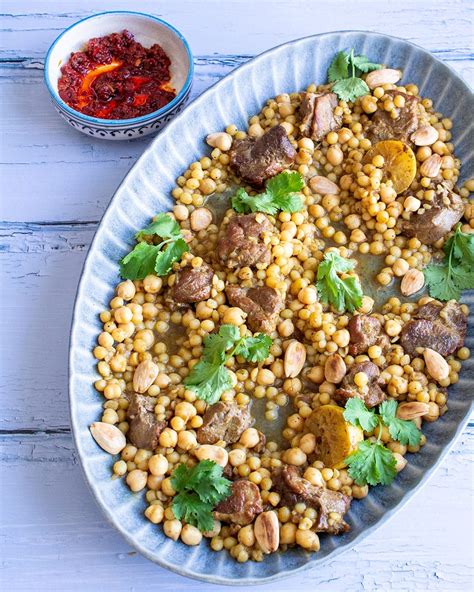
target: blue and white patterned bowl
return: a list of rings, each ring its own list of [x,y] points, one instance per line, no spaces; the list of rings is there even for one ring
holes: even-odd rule
[[[199,97],[154,140],[127,176],[115,195],[101,223],[91,247],[78,291],[71,338],[70,361],[70,403],[72,427],[80,459],[90,488],[107,518],[137,550],[157,564],[183,575],[210,582],[242,585],[274,580],[317,566],[355,545],[389,518],[424,484],[450,448],[468,421],[473,397],[473,360],[466,363],[459,383],[450,389],[449,412],[438,421],[424,426],[427,442],[420,453],[408,456],[409,464],[390,486],[373,488],[367,498],[353,502],[348,517],[352,530],[340,537],[321,536],[321,552],[310,554],[299,548],[266,556],[263,562],[236,563],[227,553],[214,553],[205,542],[196,548],[165,538],[161,529],[144,518],[145,501],[142,494],[132,494],[122,480],[111,480],[112,459],[96,445],[90,435],[88,426],[100,417],[102,400],[92,385],[97,378],[92,350],[101,327],[98,317],[113,295],[113,287],[119,281],[118,260],[132,248],[134,232],[147,224],[154,214],[172,208],[170,193],[176,179],[190,163],[210,151],[203,139],[209,133],[223,130],[230,122],[244,128],[249,117],[259,111],[267,99],[281,93],[303,89],[313,82],[325,82],[328,64],[338,50],[353,47],[373,60],[404,70],[404,80],[416,83],[423,95],[432,98],[437,109],[453,120],[453,136],[457,154],[463,161],[463,178],[473,177],[473,121],[474,99],[468,87],[451,69],[424,50],[403,40],[374,33],[358,32],[339,32],[318,35],[291,42],[271,50],[242,66]],[[474,347],[471,316],[467,347]],[[474,305],[472,293],[463,300]]]
[[[45,59],[44,78],[54,106],[58,113],[74,128],[93,137],[112,140],[127,140],[145,136],[159,130],[184,108],[190,93],[193,76],[193,57],[189,46],[182,34],[169,24],[158,18],[144,13],[125,11],[113,11],[96,14],[83,19],[70,26],[56,39],[50,48]],[[91,117],[73,109],[60,98],[57,89],[62,67],[68,60],[72,52],[80,51],[89,39],[119,32],[125,29],[129,30],[138,42],[147,47],[159,42],[171,60],[171,85],[177,92],[176,97],[161,109],[140,117],[118,120]]]

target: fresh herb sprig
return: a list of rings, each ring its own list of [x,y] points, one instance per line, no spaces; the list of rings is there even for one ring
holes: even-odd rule
[[[355,276],[348,275],[342,279],[339,274],[345,274],[354,269],[355,265],[354,261],[342,257],[334,251],[327,251],[318,266],[316,286],[321,301],[327,304],[331,304],[338,311],[349,310],[347,311],[352,312],[361,306],[363,294],[359,279]]]
[[[239,329],[232,325],[227,324],[221,326],[218,333],[207,335],[204,340],[204,347],[202,356],[198,363],[193,367],[190,373],[184,380],[184,385],[197,394],[198,398],[212,404],[218,401],[222,393],[233,387],[232,376],[225,364],[233,356],[241,356],[250,362],[255,363],[262,362],[268,357],[272,341],[268,335],[261,333],[257,334],[253,337],[241,337]]]
[[[421,432],[412,420],[403,420],[396,417],[398,403],[394,400],[384,401],[379,407],[379,413],[368,409],[362,400],[354,397],[348,400],[343,414],[345,420],[367,432],[371,432],[379,427],[377,441],[365,440],[359,444],[355,452],[349,455],[345,460],[350,475],[359,486],[367,484],[374,485],[380,484],[387,485],[393,480],[396,474],[396,459],[392,452],[381,443],[382,426],[387,427],[392,438],[404,445],[417,446],[421,438]]]
[[[302,176],[296,171],[283,172],[271,178],[266,184],[264,192],[254,196],[248,194],[243,188],[239,188],[231,201],[233,209],[239,213],[261,212],[273,215],[279,211],[283,211],[293,213],[303,210],[303,203],[301,197],[297,194],[304,188],[304,182]]]
[[[445,255],[441,264],[431,264],[424,270],[425,280],[429,290],[430,296],[445,301],[453,299],[459,300],[462,290],[470,289],[474,289],[474,233],[466,233],[462,232],[460,222],[456,227],[453,234],[446,242],[444,246],[444,251]]]
[[[171,476],[171,484],[177,493],[173,499],[172,506],[173,512],[176,518],[197,527],[203,532],[213,530],[214,522],[212,511],[217,504],[228,497],[231,491],[231,481],[223,477],[223,468],[211,460],[203,460],[190,469],[184,464],[180,464],[173,472]]]
[[[124,279],[137,280],[144,279],[148,274],[166,275],[171,271],[173,263],[180,260],[182,255],[190,249],[182,237],[179,225],[170,215],[162,213],[156,216],[155,220],[147,227],[136,233],[135,237],[139,240],[146,236],[158,236],[162,239],[160,243],[155,245],[144,241],[138,242],[133,250],[120,261],[120,274]]]
[[[328,81],[333,83],[332,90],[341,100],[348,101],[353,101],[359,97],[371,92],[365,81],[360,78],[360,73],[365,73],[382,68],[382,65],[376,63],[370,62],[366,56],[360,55],[355,55],[353,47],[350,52],[340,51],[335,57],[331,63],[328,70]]]

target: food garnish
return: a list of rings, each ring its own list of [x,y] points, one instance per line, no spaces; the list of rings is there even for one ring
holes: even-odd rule
[[[197,527],[203,532],[212,530],[214,523],[212,511],[217,504],[229,496],[232,482],[223,476],[223,468],[213,461],[209,460],[203,460],[190,469],[183,462],[173,471],[170,482],[177,493],[174,497],[172,504],[173,512],[176,518]]]
[[[474,288],[474,233],[463,233],[460,222],[456,227],[453,234],[446,242],[443,248],[445,254],[440,264],[431,264],[423,270],[430,295],[435,298],[446,301],[460,298],[461,291]]]
[[[302,177],[297,171],[291,172],[283,172],[270,179],[266,184],[264,192],[254,196],[248,194],[243,188],[239,188],[232,200],[232,208],[239,213],[261,212],[273,215],[280,211],[290,212],[291,213],[301,211],[303,207],[303,203],[301,198],[298,194],[304,186],[304,182]]]
[[[364,158],[364,162],[371,164],[375,156],[382,156],[384,161],[382,167],[384,177],[384,181],[391,181],[395,191],[398,195],[409,188],[416,175],[417,166],[416,157],[411,148],[403,142],[398,140],[384,140],[379,142],[369,150]]]
[[[355,268],[355,262],[344,258],[334,251],[327,251],[318,266],[316,287],[321,301],[327,304],[331,304],[338,311],[347,310],[351,312],[360,307],[362,303],[363,292],[358,277],[353,275],[346,274]]]
[[[155,245],[147,242],[139,242],[131,252],[120,261],[120,274],[124,279],[137,280],[143,279],[150,274],[165,275],[171,271],[173,263],[180,260],[182,255],[190,249],[182,237],[179,224],[170,215],[162,213],[157,215],[154,221],[147,227],[136,234],[136,238],[139,240],[146,236],[157,236],[164,240]]]
[[[232,375],[225,365],[232,356],[240,356],[252,363],[264,361],[268,356],[272,341],[270,337],[262,333],[257,334],[253,337],[241,337],[239,329],[233,325],[225,324],[220,327],[218,333],[207,335],[204,340],[204,348],[201,359],[193,367],[190,373],[184,380],[184,384],[198,396],[198,398],[212,404],[219,400],[221,394],[233,386]]]
[[[376,70],[381,69],[382,65],[376,63],[370,62],[366,56],[360,55],[355,55],[353,47],[350,52],[340,51],[335,57],[331,63],[328,70],[328,81],[333,83],[332,90],[341,100],[348,101],[353,101],[359,97],[371,92],[365,81],[360,78],[360,73],[367,73]]]

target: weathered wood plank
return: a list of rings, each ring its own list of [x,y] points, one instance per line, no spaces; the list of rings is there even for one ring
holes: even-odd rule
[[[201,585],[161,569],[134,552],[103,518],[83,480],[76,455],[69,435],[30,435],[0,438],[0,460],[3,507],[9,507],[2,520],[2,578],[12,592],[29,590],[32,582],[36,591],[96,591],[99,582],[106,582],[108,588],[121,592],[136,590],[209,590],[209,585]],[[444,592],[470,589],[473,576],[471,561],[473,547],[468,525],[474,517],[470,501],[471,487],[465,476],[474,441],[474,434],[472,429],[461,440],[427,486],[392,520],[356,548],[322,567],[286,581],[272,583],[272,589],[278,592],[289,590],[350,590],[354,592],[433,590]],[[211,590],[225,592],[228,588],[219,585]],[[251,589],[263,592],[269,587],[257,586]],[[457,541],[454,546],[446,541]]]

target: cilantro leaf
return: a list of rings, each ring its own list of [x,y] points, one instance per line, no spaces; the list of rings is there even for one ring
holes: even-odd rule
[[[212,363],[224,363],[226,358],[226,351],[236,343],[240,338],[240,332],[237,327],[228,324],[221,326],[217,334],[212,334],[205,336],[204,343],[203,359]]]
[[[345,420],[367,432],[371,432],[377,426],[378,422],[375,412],[368,409],[362,400],[354,396],[347,401],[343,415]]]
[[[342,257],[334,251],[328,251],[318,266],[316,287],[321,301],[327,304],[332,304],[337,311],[347,310],[352,312],[357,308],[361,306],[363,293],[359,280],[356,276],[348,276],[343,279],[337,273],[345,273],[351,270],[355,267],[355,263]]]
[[[301,197],[297,194],[304,186],[304,182],[302,176],[295,171],[281,173],[275,176],[268,181],[264,192],[253,196],[249,195],[243,188],[239,188],[231,200],[232,208],[239,213],[258,212],[263,212],[272,215],[276,214],[280,210],[292,213],[299,211],[303,208],[303,203]]]
[[[245,337],[241,342],[235,351],[235,355],[239,355],[251,362],[262,362],[268,357],[271,345],[272,345],[272,339],[267,335],[263,333],[259,333],[254,337]]]
[[[372,71],[381,69],[383,65],[376,63],[370,62],[366,56],[353,56],[351,61],[357,69],[365,73]]]
[[[222,393],[232,388],[233,384],[232,378],[228,369],[223,365],[209,362],[205,360],[200,360],[192,369],[190,373],[184,380],[184,385],[196,393],[199,399],[204,400],[210,404],[214,404],[219,400]]]
[[[348,54],[343,51],[339,51],[331,63],[328,69],[328,82],[334,82],[338,80],[343,79],[348,77]]]
[[[168,245],[165,250],[158,253],[155,264],[155,272],[160,276],[167,275],[172,269],[173,262],[179,261],[184,253],[189,251],[189,247],[183,238],[179,238]]]
[[[179,225],[176,220],[166,213],[160,213],[150,225],[136,233],[136,239],[141,238],[146,235],[156,235],[164,239],[172,238],[181,236]]]
[[[396,412],[398,405],[396,401],[392,400],[388,400],[383,402],[379,407],[379,412],[381,416],[383,423],[388,427],[391,437],[404,445],[415,446],[419,444],[421,437],[421,432],[412,420],[403,420],[396,417]]]
[[[358,485],[363,485],[367,484],[374,485],[380,484],[387,485],[393,480],[396,475],[396,460],[392,452],[380,443],[369,440],[365,440],[358,445],[357,450],[348,456],[345,460],[350,475]]]
[[[187,523],[197,527],[203,532],[212,530],[214,524],[214,520],[212,512],[212,507],[207,503],[200,500],[199,496],[195,493],[186,491],[182,491],[173,498],[172,507],[174,515],[178,520],[182,520]]]
[[[123,278],[128,279],[140,280],[145,278],[148,274],[153,274],[155,270],[155,262],[160,249],[159,245],[151,245],[145,242],[137,243],[133,250],[120,261],[120,274]]]
[[[337,81],[332,87],[332,91],[341,99],[347,102],[352,102],[359,97],[370,93],[370,90],[365,81],[360,78],[354,76],[352,77]]]

